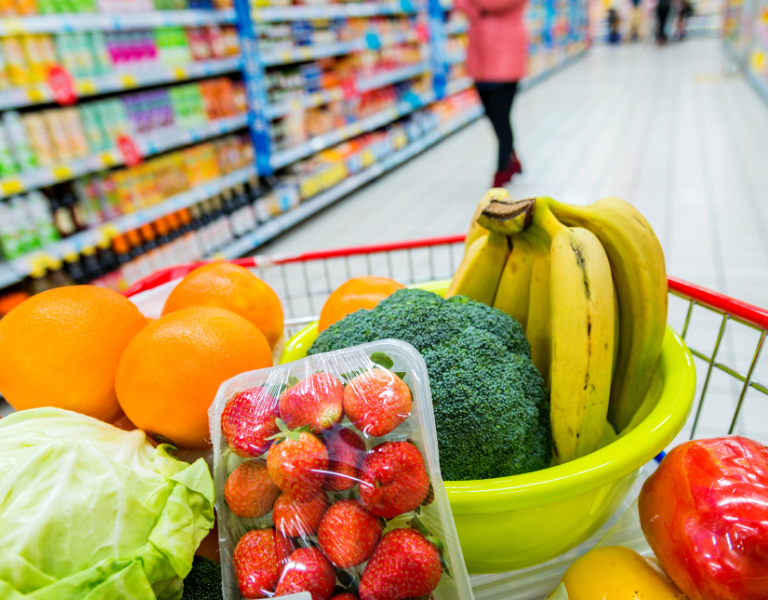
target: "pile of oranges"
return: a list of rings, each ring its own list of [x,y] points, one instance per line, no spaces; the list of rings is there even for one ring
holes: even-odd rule
[[[204,450],[210,447],[207,411],[222,382],[243,372],[273,366],[273,351],[283,335],[284,317],[280,301],[273,289],[245,268],[220,261],[198,268],[186,276],[172,291],[158,320],[147,319],[130,300],[111,290],[90,286],[74,286],[53,289],[31,297],[12,309],[0,322],[0,392],[16,410],[52,406],[74,411],[123,427],[143,429],[155,439],[188,450]],[[321,315],[322,330],[358,308],[370,308],[402,286],[392,280],[369,277],[351,279],[330,295]]]

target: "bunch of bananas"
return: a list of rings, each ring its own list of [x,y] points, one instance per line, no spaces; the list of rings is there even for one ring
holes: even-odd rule
[[[617,198],[605,198],[586,206],[566,205],[546,196],[514,202],[503,188],[493,188],[480,200],[467,237],[464,257],[452,280],[446,296],[463,295],[499,308],[520,322],[530,343],[533,362],[540,371],[550,391],[552,432],[557,462],[564,463],[595,451],[603,437],[607,419],[617,434],[624,430],[648,393],[661,352],[667,314],[667,281],[663,250],[649,223],[632,205]]]

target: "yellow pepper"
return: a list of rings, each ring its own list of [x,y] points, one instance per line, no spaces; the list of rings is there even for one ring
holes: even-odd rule
[[[685,600],[686,597],[668,577],[653,559],[647,559],[631,549],[619,546],[610,546],[590,551],[572,564],[563,576],[560,586],[548,596],[548,600]]]

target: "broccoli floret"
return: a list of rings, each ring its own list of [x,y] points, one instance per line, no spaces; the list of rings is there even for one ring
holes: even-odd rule
[[[371,329],[370,320],[371,310],[360,309],[331,325],[321,333],[309,349],[308,354],[317,354],[354,346],[381,338],[377,338]]]
[[[446,301],[434,293],[416,289],[399,290],[372,309],[354,312],[320,334],[307,354],[327,352],[381,339],[392,338],[408,342],[420,351],[427,364],[433,399],[443,479],[451,481],[493,478],[533,471],[548,467],[551,455],[551,438],[548,400],[542,378],[531,361],[530,348],[519,323],[499,310],[458,296]]]
[[[528,358],[508,353],[499,339],[485,331],[471,327],[447,343],[423,351],[423,357],[427,363],[440,451],[441,472],[445,480],[453,481],[502,477],[546,468],[550,461],[551,443],[548,419],[542,428],[541,414],[549,411],[547,397],[542,378]]]
[[[221,568],[219,564],[207,558],[200,556],[194,556],[192,569],[188,575],[184,580],[184,587],[182,600],[223,600]]]
[[[455,296],[448,300],[448,304],[457,304],[461,306],[463,314],[467,316],[473,326],[492,334],[499,338],[509,352],[530,357],[530,345],[520,324],[516,320],[500,310],[470,299],[464,296]]]
[[[335,350],[382,339],[391,338],[402,340],[411,344],[420,351],[432,345],[444,342],[456,335],[471,324],[469,318],[439,296],[433,293],[418,289],[401,289],[382,301],[372,310],[359,310],[345,317],[321,333],[308,351],[309,355]]]

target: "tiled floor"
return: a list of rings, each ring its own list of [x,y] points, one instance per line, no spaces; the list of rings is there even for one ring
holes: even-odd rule
[[[740,75],[726,75],[726,60],[717,40],[702,40],[660,49],[651,46],[603,47],[591,49],[586,58],[521,95],[513,112],[518,151],[526,171],[508,186],[514,198],[545,194],[567,202],[583,204],[607,195],[621,196],[636,205],[651,222],[665,249],[668,273],[757,305],[768,307],[768,107]],[[280,238],[259,253],[279,253],[401,240],[466,231],[474,206],[491,181],[495,144],[489,124],[482,120]],[[741,389],[734,379],[715,370],[697,433],[704,436],[725,433]],[[757,335],[730,324],[717,358],[745,373],[754,354]],[[737,431],[768,441],[768,397],[752,390],[747,394]],[[708,353],[714,346],[720,318],[696,308],[688,336],[692,344]],[[685,306],[672,300],[669,323],[679,330],[685,319]],[[756,369],[757,379],[768,382],[768,355]],[[697,359],[700,389],[706,373],[706,364]]]

